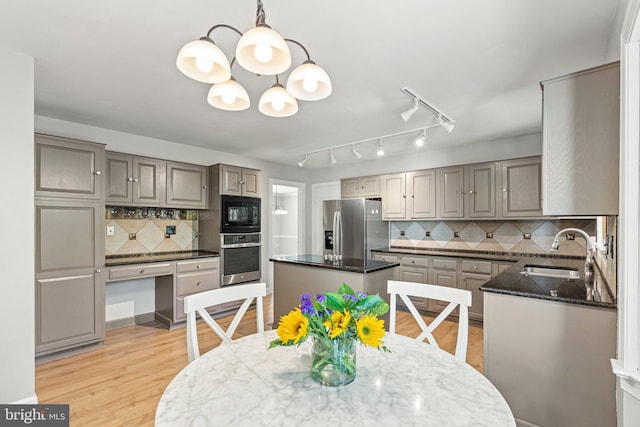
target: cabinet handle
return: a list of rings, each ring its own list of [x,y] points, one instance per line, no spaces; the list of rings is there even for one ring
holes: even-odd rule
[[[244,185],[246,183],[243,181],[239,181],[240,186],[241,185]]]
[[[101,175],[101,171],[97,170],[99,171],[95,171],[94,174],[97,175]]]
[[[200,286],[202,282],[200,281],[199,280],[196,284],[196,286]]]
[[[413,264],[415,264],[415,261],[413,260],[410,262]]]
[[[145,269],[141,269],[140,272],[140,274],[143,274],[145,271]]]
[[[96,269],[95,272],[97,273],[101,273],[101,269]]]
[[[474,191],[473,190],[469,190],[468,194],[469,193],[471,195],[475,194],[474,193]]]
[[[475,270],[477,270],[478,266],[477,268],[477,265],[474,265],[473,268]]]
[[[206,189],[207,189],[207,186],[205,185],[201,188]]]
[[[199,265],[197,265],[196,268],[199,269],[202,267]]]
[[[133,178],[127,178],[128,183],[129,182],[133,182]]]
[[[134,177],[133,182],[138,182],[138,180],[139,179],[135,178]]]
[[[405,198],[406,198],[406,195],[403,194],[402,197]]]
[[[509,189],[505,188],[504,187],[503,192],[507,192],[508,190]]]

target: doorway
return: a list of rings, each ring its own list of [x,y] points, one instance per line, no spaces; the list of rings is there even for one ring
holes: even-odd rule
[[[269,209],[271,221],[269,245],[270,244],[269,252],[272,257],[304,254],[304,194],[305,184],[293,182],[274,180],[270,180],[270,205]]]

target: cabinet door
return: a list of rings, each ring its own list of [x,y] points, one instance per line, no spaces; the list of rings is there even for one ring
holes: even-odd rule
[[[429,170],[427,171],[420,171],[408,173],[406,178],[407,198],[407,218],[415,219],[432,218],[436,218],[436,175],[435,170]]]
[[[222,165],[221,170],[221,179],[220,194],[229,195],[242,196],[242,168],[233,166],[226,165]]]
[[[418,269],[404,268],[400,267],[399,270],[399,280],[404,281],[418,283],[428,283],[428,269]],[[418,309],[428,309],[428,299],[420,297],[412,296],[411,295],[410,299]],[[400,304],[404,305],[401,299],[398,300]]]
[[[363,177],[359,178],[359,197],[380,197],[380,176],[370,176],[368,177]]]
[[[457,287],[457,271],[435,269],[431,269],[430,276],[431,284],[440,286],[453,287]],[[439,312],[446,308],[449,303],[444,301],[436,300],[429,300],[428,305],[428,309],[431,311]],[[453,312],[457,314],[457,309]]]
[[[542,216],[541,181],[541,160],[539,156],[535,158],[515,160],[502,162],[502,190],[503,194],[502,213],[502,217],[533,217]]]
[[[464,167],[453,167],[449,168],[438,169],[438,203],[439,217],[444,218],[464,218]]]
[[[360,196],[359,187],[359,178],[352,178],[348,179],[341,179],[341,198],[356,198]]]
[[[620,68],[618,62],[543,83],[543,177],[544,193],[543,210],[546,215],[618,215],[618,198],[619,144]]]
[[[242,195],[248,197],[260,197],[260,190],[259,181],[260,171],[251,169],[242,169],[241,185]]]
[[[166,164],[166,205],[187,208],[207,209],[207,191],[208,171],[206,167],[196,165],[168,162]]]
[[[468,178],[469,182],[467,187],[469,200],[469,211],[468,216],[471,218],[496,218],[496,196],[495,191],[496,187],[495,172],[495,163],[468,165]]]
[[[491,277],[488,275],[471,274],[467,273],[461,273],[462,287],[472,292],[472,304],[469,310],[469,318],[475,320],[483,321],[483,292],[479,290],[481,286],[488,281]]]
[[[383,219],[404,219],[406,216],[406,210],[405,177],[405,173],[399,174],[385,175],[381,177],[382,215]]]
[[[161,194],[162,161],[154,159],[140,158],[133,158],[133,202],[138,205],[143,205],[158,206],[162,205]]]
[[[127,204],[132,202],[132,186],[133,182],[132,169],[132,157],[116,153],[106,153],[105,170],[105,192],[106,202],[112,204]]]
[[[36,302],[36,356],[104,339],[104,302],[102,281],[99,273],[88,272],[87,274],[37,279],[35,292]]]
[[[104,146],[88,142],[40,135],[35,135],[35,196],[65,197],[93,199],[103,199],[103,190],[102,169],[104,162]]]

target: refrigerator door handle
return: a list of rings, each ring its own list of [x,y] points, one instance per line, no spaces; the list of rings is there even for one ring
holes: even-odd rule
[[[337,236],[337,244],[336,249],[337,247],[335,254],[339,256],[343,255],[342,254],[342,224],[341,211],[337,211],[337,228],[335,236]]]
[[[339,239],[337,232],[338,232],[338,211],[334,211],[332,228],[333,240],[333,254],[337,256],[337,250]]]

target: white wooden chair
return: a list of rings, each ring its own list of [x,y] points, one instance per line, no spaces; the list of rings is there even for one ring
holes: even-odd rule
[[[472,302],[472,296],[471,291],[421,283],[388,280],[388,292],[390,296],[390,314],[389,329],[390,333],[395,333],[396,321],[396,309],[397,297],[399,296],[412,314],[423,332],[415,340],[422,341],[426,338],[433,346],[439,347],[432,333],[458,305],[460,308],[459,313],[458,330],[455,357],[462,362],[466,362],[466,357],[468,337],[468,308]],[[415,296],[449,302],[448,306],[427,326],[424,320],[408,296]]]
[[[266,294],[266,283],[256,283],[255,284],[235,285],[194,294],[184,298],[184,310],[187,317],[187,342],[188,358],[190,363],[200,357],[197,333],[196,312],[225,343],[231,342],[233,334],[254,298],[256,298],[256,321],[258,333],[264,332],[263,305],[263,298]],[[226,331],[214,320],[206,310],[206,307],[242,299],[244,301]]]

